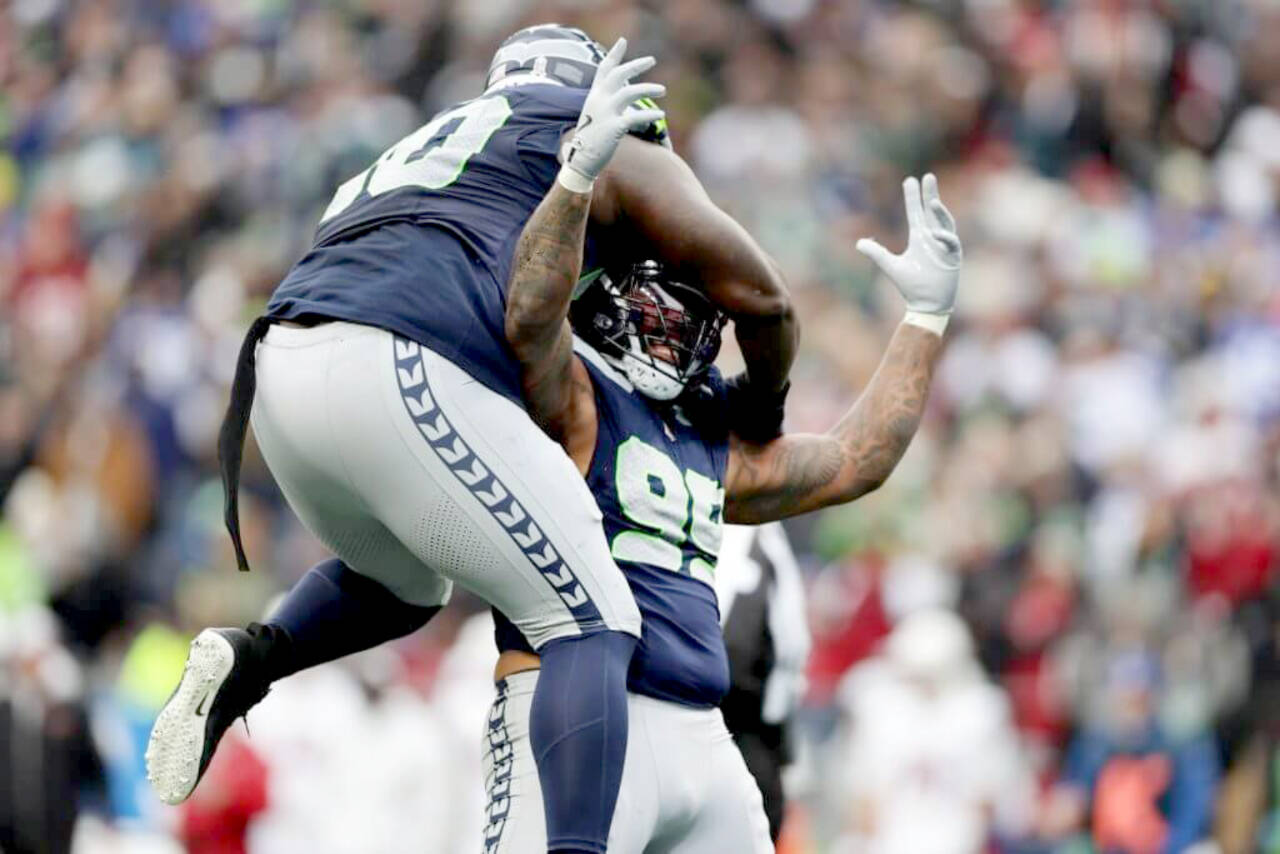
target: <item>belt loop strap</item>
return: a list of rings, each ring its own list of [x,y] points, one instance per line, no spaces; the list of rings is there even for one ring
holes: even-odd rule
[[[230,395],[230,401],[220,429],[218,440],[218,459],[224,490],[224,521],[233,543],[239,570],[246,573],[250,568],[244,550],[240,530],[238,510],[238,493],[244,441],[247,431],[250,414],[256,391],[256,348],[274,321],[267,317],[257,317],[250,326],[239,353]]]

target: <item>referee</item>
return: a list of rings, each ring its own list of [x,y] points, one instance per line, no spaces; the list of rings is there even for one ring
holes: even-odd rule
[[[755,527],[726,525],[716,572],[716,585],[731,671],[731,688],[721,706],[725,721],[761,791],[774,843],[779,837],[784,811],[781,771],[790,761],[785,725],[805,691],[805,671],[810,645],[802,580],[783,526],[777,522]]]

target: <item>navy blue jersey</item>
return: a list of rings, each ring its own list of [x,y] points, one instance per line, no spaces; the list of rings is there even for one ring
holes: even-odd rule
[[[657,406],[632,389],[626,378],[593,350],[577,340],[575,348],[584,361],[593,381],[598,417],[598,437],[586,481],[603,514],[603,525],[613,556],[627,578],[643,619],[642,636],[629,671],[628,687],[631,692],[695,707],[715,707],[729,688],[729,668],[712,578],[723,531],[724,479],[728,456],[728,439],[704,437],[670,407]],[[496,613],[498,646],[502,649],[531,649],[515,627]],[[713,368],[709,383],[722,382]]]
[[[577,122],[587,90],[537,84],[490,93],[446,110],[382,154],[372,166],[339,187],[321,219],[313,248],[296,264],[275,291],[268,306],[268,315],[288,320],[311,314],[381,327],[425,345],[456,364],[489,387],[520,403],[519,371],[504,335],[505,294],[516,242],[528,218],[549,189],[559,168],[557,155],[562,137]]]

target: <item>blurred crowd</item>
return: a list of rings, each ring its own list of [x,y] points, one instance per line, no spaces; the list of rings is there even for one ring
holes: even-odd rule
[[[715,196],[784,266],[802,317],[804,340],[788,411],[790,430],[825,430],[867,381],[901,312],[895,292],[852,247],[865,234],[895,247],[905,239],[900,178],[933,169],[966,244],[961,296],[927,417],[905,461],[878,494],[788,525],[805,572],[814,642],[807,695],[796,719],[783,852],[1280,853],[1280,3],[1275,0],[221,0],[14,0],[0,7],[0,811],[0,851],[101,852],[457,852],[479,850],[479,743],[492,657],[478,603],[462,601],[423,633],[388,649],[282,683],[226,744],[199,795],[182,810],[162,809],[145,788],[140,753],[195,629],[250,621],[323,553],[289,512],[251,449],[242,512],[254,573],[238,574],[223,528],[213,445],[242,332],[308,240],[332,189],[441,107],[479,92],[491,52],[506,32],[539,20],[563,20],[657,56],[674,142]]]

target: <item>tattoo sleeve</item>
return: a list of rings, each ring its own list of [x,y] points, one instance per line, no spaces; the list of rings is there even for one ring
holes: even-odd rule
[[[590,194],[574,193],[555,183],[525,226],[516,247],[505,312],[505,333],[521,367],[524,396],[531,415],[552,437],[562,442],[574,397],[572,336],[567,317],[573,290],[579,276],[585,233],[591,201]]]
[[[914,325],[899,325],[871,382],[842,420],[827,433],[819,435],[787,435],[765,445],[734,444],[731,455],[726,512],[728,522],[761,523],[853,500],[879,487],[895,468],[915,434],[925,406],[932,376],[943,343],[941,337]]]

